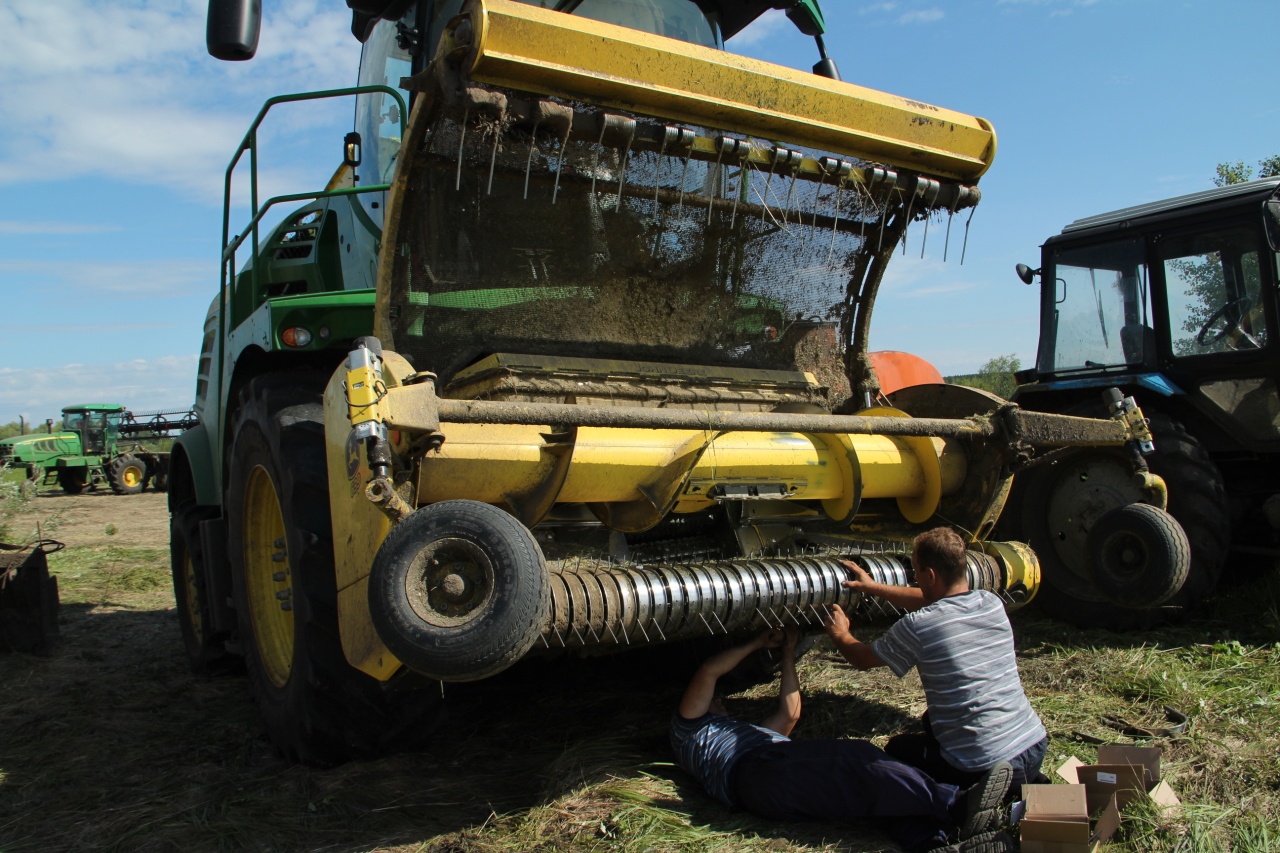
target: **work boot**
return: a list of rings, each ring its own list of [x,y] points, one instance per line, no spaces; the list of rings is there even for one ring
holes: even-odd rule
[[[1002,831],[993,831],[978,834],[955,843],[932,849],[928,853],[1012,853],[1015,849],[1011,837]]]
[[[1010,762],[1000,761],[992,767],[971,787],[964,793],[964,812],[959,824],[959,837],[961,841],[1000,829],[1002,823],[1001,816],[1004,800],[1013,776],[1013,770]]]

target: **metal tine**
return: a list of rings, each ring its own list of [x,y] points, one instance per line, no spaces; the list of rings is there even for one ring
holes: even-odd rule
[[[561,635],[558,628],[553,625],[552,628],[554,633],[557,638],[561,643],[562,648],[566,648],[567,644],[564,639]]]
[[[827,171],[821,167],[821,162],[819,162],[819,169],[821,173],[819,183],[815,191],[814,206],[813,226],[816,227],[819,214],[818,207],[819,209],[820,195],[827,175]]]
[[[458,148],[455,190],[460,190],[462,163],[465,139],[467,123],[469,119],[469,106],[464,111],[464,115],[460,130],[459,146]]]
[[[840,208],[845,181],[845,177],[840,177],[839,180],[834,208],[833,226],[832,231],[827,261],[829,264],[833,253],[837,234],[840,212]]]
[[[779,617],[774,609],[770,605],[769,609],[774,618],[776,625],[781,626],[785,624],[783,620]]]
[[[761,195],[761,202],[762,206],[761,221],[764,221],[767,214],[769,213],[767,201],[771,182],[776,169],[778,159],[776,146],[775,145],[774,155],[771,159],[771,167],[769,171],[763,193]]]
[[[713,611],[712,615],[725,633],[729,633],[723,622],[718,615]]]
[[[769,625],[769,621],[767,617],[760,611],[759,607],[755,607],[755,611],[765,625]]]
[[[661,638],[665,641],[666,639],[665,634],[662,630],[655,617],[651,617],[653,623],[653,627],[657,630]]]
[[[601,641],[598,634],[592,626],[588,622],[587,626],[588,630],[593,637],[593,639],[598,645]]]
[[[531,136],[529,153],[527,159],[523,198],[527,200],[531,169],[532,158],[537,149],[536,134],[540,123],[540,119],[535,122]]]
[[[584,637],[583,637],[576,624],[572,626],[575,634],[577,635],[579,640],[582,645],[587,645]]]
[[[600,155],[603,148],[603,140],[607,130],[607,122],[601,121],[601,132],[597,144],[592,171],[592,176],[591,195],[593,199],[596,193],[596,186],[600,160]]]
[[[605,626],[608,630],[615,644],[619,643],[618,642],[617,635],[613,630],[611,624],[608,622],[606,622]]]
[[[543,642],[545,647],[550,648],[550,644],[546,640],[545,634],[540,634],[539,637]]]
[[[657,160],[655,166],[655,172],[654,183],[655,187],[654,200],[655,210],[658,210],[660,188],[661,188],[660,172],[668,140],[668,134],[664,131]]]
[[[681,213],[683,209],[683,197],[685,193],[685,187],[688,168],[691,156],[691,148],[690,152],[685,155],[683,165],[681,176],[677,209],[677,213]]]
[[[904,225],[902,237],[902,244],[903,256],[905,256],[907,247],[907,238],[916,191],[914,188],[909,194],[904,218]],[[917,178],[917,187],[919,180]]]
[[[886,196],[881,218],[879,236],[877,244],[877,252],[881,251],[883,247],[883,240],[884,232],[889,214],[889,197]]]
[[[710,226],[717,188],[720,178],[720,172],[721,162],[723,155],[723,146],[717,151],[717,158],[714,166],[714,170],[711,177],[707,210],[706,224]]]
[[[565,160],[568,154],[568,147],[570,135],[572,127],[572,122],[569,122],[562,140],[560,154],[557,165],[557,170],[553,190],[553,196],[552,203],[555,204],[557,199],[560,180]]]
[[[642,623],[638,619],[637,625],[645,639],[646,642],[652,642],[644,628]]]
[[[494,135],[494,141],[491,150],[491,159],[486,192],[486,195],[491,195],[496,159],[496,152],[502,135],[501,128],[501,123],[495,128]]]
[[[787,223],[789,212],[791,208],[795,190],[798,181],[799,163],[793,165],[790,188],[789,187],[787,200],[783,212],[783,222]],[[800,214],[798,211],[798,224],[800,221]]]
[[[962,254],[960,264],[963,265],[967,249],[967,240],[969,233],[969,227],[972,220],[973,216],[976,211],[976,206],[971,211],[970,215],[966,221],[965,226],[964,240],[962,246]]]
[[[924,229],[924,233],[922,238],[921,259],[924,259],[927,242],[928,229],[931,217],[926,213]]]
[[[621,213],[623,192],[629,160],[630,151],[634,142],[634,128],[631,136],[629,136],[626,148],[624,151],[619,182],[617,200],[617,212]]]

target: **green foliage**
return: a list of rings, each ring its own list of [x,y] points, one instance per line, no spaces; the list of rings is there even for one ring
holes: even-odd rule
[[[994,357],[987,361],[976,374],[968,374],[944,377],[948,383],[965,385],[988,391],[1006,399],[1010,398],[1017,386],[1014,373],[1021,369],[1021,361],[1015,354]]]
[[[30,491],[22,489],[22,485],[24,478],[21,471],[16,472],[18,476],[14,477],[7,476],[11,473],[7,465],[0,465],[0,542],[8,542],[14,516],[24,509],[30,500]]]
[[[26,422],[24,430],[20,421],[14,421],[0,426],[0,439],[8,438],[23,434],[44,433],[47,428],[43,421],[39,422]],[[53,432],[59,432],[62,428],[60,419],[55,419],[53,426]]]
[[[1217,163],[1216,172],[1213,182],[1215,186],[1220,187],[1246,182],[1253,179],[1253,169],[1240,160],[1234,163],[1224,162]],[[1259,161],[1259,179],[1280,176],[1280,154],[1275,154]]]

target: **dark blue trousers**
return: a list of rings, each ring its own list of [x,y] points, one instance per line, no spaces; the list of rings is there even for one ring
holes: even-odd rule
[[[741,758],[734,771],[735,800],[744,808],[766,818],[786,821],[885,818],[890,836],[908,851],[925,850],[945,840],[947,827],[954,824],[953,811],[960,793],[956,786],[936,782],[922,771],[895,760],[867,741],[841,739],[789,741],[758,748]]]

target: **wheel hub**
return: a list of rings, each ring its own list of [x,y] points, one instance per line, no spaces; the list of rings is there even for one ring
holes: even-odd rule
[[[1127,463],[1118,457],[1094,455],[1065,463],[1049,494],[1047,514],[1051,545],[1063,563],[1076,577],[1087,581],[1088,552],[1087,541],[1089,532],[1100,517],[1112,508],[1143,501],[1145,497],[1133,480]]]
[[[459,539],[443,539],[432,543],[416,556],[414,569],[406,579],[406,593],[411,607],[425,622],[444,627],[455,627],[473,619],[489,599],[493,588],[491,564],[486,554],[474,543]]]

